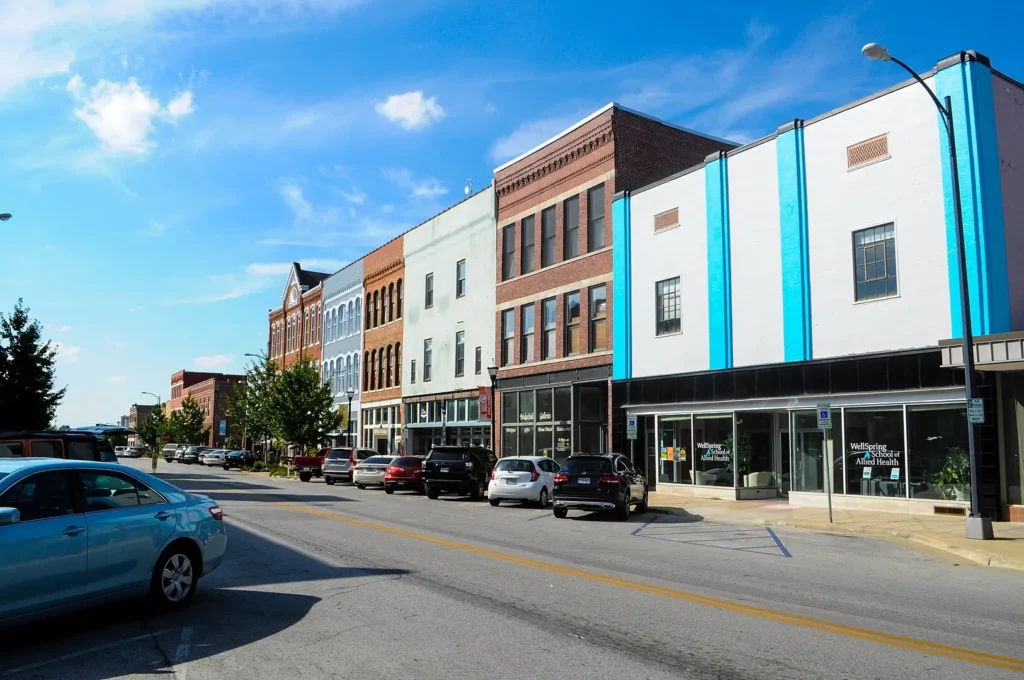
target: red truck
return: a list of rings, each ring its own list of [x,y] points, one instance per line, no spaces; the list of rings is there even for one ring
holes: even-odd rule
[[[308,482],[314,477],[321,477],[323,462],[326,455],[331,449],[329,448],[322,448],[313,456],[296,456],[292,458],[291,465],[292,469],[298,472],[300,481],[304,482]]]

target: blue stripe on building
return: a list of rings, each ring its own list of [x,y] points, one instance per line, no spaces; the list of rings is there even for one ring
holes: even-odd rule
[[[963,53],[939,63],[935,77],[935,90],[941,101],[948,95],[952,103],[957,152],[972,328],[976,335],[1011,331],[1009,292],[1000,171],[991,72],[988,64],[977,61],[971,53]],[[962,337],[959,277],[948,138],[942,119],[938,117],[945,211],[951,330],[953,337]]]
[[[631,237],[631,200],[627,192],[615,196],[612,205],[613,259],[612,325],[613,331],[613,379],[618,380],[632,378],[632,304]]]
[[[708,303],[709,319],[709,368],[713,370],[733,367],[732,309],[731,300],[731,259],[729,217],[728,174],[728,160],[723,152],[717,152],[708,157],[705,167],[707,224]]]
[[[784,361],[805,361],[813,358],[807,200],[803,120],[796,120],[780,128],[776,139],[781,239]]]

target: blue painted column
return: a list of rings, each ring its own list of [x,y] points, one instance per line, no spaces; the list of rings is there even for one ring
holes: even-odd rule
[[[731,253],[729,220],[728,161],[724,152],[717,152],[707,157],[705,164],[707,226],[708,304],[709,318],[709,344],[710,370],[731,368],[733,364],[732,312],[731,297]]]
[[[946,96],[951,97],[959,174],[972,331],[977,335],[1011,331],[1011,324],[1003,207],[991,70],[987,57],[970,52],[962,52],[938,63],[934,80],[936,94],[942,102]],[[954,338],[962,337],[961,307],[959,293],[959,277],[948,138],[941,116],[937,113],[939,128],[946,229],[951,331]]]
[[[784,355],[785,361],[805,361],[813,358],[811,301],[805,154],[803,120],[795,120],[778,129],[776,141],[781,240]]]
[[[613,380],[628,379],[632,377],[632,330],[631,211],[631,200],[628,192],[621,192],[614,197],[612,205],[613,267],[612,318]]]

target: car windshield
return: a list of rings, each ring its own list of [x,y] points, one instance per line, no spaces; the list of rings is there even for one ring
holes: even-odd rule
[[[334,449],[329,452],[326,457],[328,460],[339,459],[348,459],[350,456],[350,449]]]
[[[532,461],[521,459],[503,459],[498,462],[497,469],[501,471],[526,472],[533,472],[534,468],[534,465]]]
[[[610,473],[612,469],[610,460],[606,458],[570,458],[566,460],[561,470],[562,474],[571,475],[581,475]]]
[[[430,459],[434,461],[464,461],[466,454],[462,451],[452,450],[434,449],[430,455]]]
[[[392,461],[392,457],[382,456],[375,456],[368,458],[363,462],[368,465],[381,464],[387,464]]]
[[[416,467],[421,465],[423,459],[416,457],[401,457],[393,460],[391,464],[403,467]]]

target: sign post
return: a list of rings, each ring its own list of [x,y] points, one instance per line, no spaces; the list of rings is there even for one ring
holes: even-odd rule
[[[818,428],[823,431],[823,457],[824,479],[828,501],[829,523],[833,524],[832,495],[833,443],[831,434],[832,424],[830,403],[825,402],[816,404]]]
[[[985,420],[983,400],[979,398],[968,399],[968,419],[970,424],[984,424]]]
[[[634,447],[637,436],[637,421],[635,415],[627,414],[627,438],[630,443],[630,460],[635,468],[636,464],[634,454]]]

